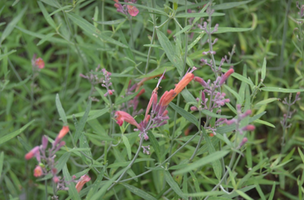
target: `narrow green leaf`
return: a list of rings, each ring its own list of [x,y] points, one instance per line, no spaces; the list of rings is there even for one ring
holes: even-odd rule
[[[123,169],[121,170],[117,173],[109,180],[106,181],[106,182],[98,192],[96,193],[95,194],[90,200],[98,200],[102,199],[103,196],[112,183],[123,173],[125,169]]]
[[[218,30],[212,34],[228,33],[235,32],[243,32],[250,31],[253,29],[249,28],[242,28],[226,27],[218,27]]]
[[[176,18],[186,18],[201,17],[199,18],[205,17],[209,17],[209,14],[204,12],[202,13],[181,13],[177,15],[176,14]],[[220,13],[214,12],[212,15],[212,17],[219,16],[225,16],[225,14],[224,13]]]
[[[182,116],[190,122],[196,125],[197,127],[198,125],[198,121],[196,117],[190,113],[179,107],[174,104],[175,103],[170,102],[170,104],[169,105]]]
[[[157,200],[156,198],[140,189],[128,184],[124,184],[123,182],[123,186],[127,188],[130,191],[136,195],[142,198],[142,199],[149,200]]]
[[[228,86],[225,84],[224,85],[225,89],[226,89],[236,97],[238,103],[239,102],[241,101],[241,97],[240,96],[236,91],[232,89]]]
[[[273,186],[269,196],[268,200],[273,200],[273,199],[275,192],[276,187],[276,183],[274,180],[273,185]]]
[[[231,116],[221,115],[214,113],[208,110],[203,110],[205,109],[201,110],[201,112],[208,116],[210,116],[216,118],[231,118]]]
[[[57,173],[59,173],[63,168],[66,164],[70,157],[71,153],[69,152],[65,152],[58,160],[56,165]]]
[[[97,6],[95,6],[95,11],[93,19],[94,23],[93,21],[94,25],[94,26],[96,29],[98,25],[96,21],[98,20],[99,10]]]
[[[143,78],[155,76],[163,74],[166,70],[166,72],[173,70],[171,69],[174,69],[174,67],[168,66],[164,67],[162,67],[158,68],[147,74],[143,75],[137,78],[143,79],[141,78]]]
[[[162,159],[161,155],[159,143],[156,139],[154,135],[150,130],[148,133],[149,140],[151,143],[155,153],[158,159],[158,162],[161,162],[161,157]]]
[[[254,200],[250,197],[245,193],[239,190],[236,190],[236,194],[237,193],[241,196],[247,200]]]
[[[192,178],[193,183],[195,187],[196,192],[198,192],[199,194],[200,190],[200,185],[198,179],[198,177],[191,171],[189,172]]]
[[[200,40],[201,42],[201,38],[205,35],[205,32],[201,33],[200,34],[190,45],[188,45],[187,51],[190,51]]]
[[[261,107],[263,105],[271,103],[275,101],[278,101],[280,99],[276,98],[268,98],[270,99],[266,99],[259,102],[254,105],[254,108],[257,109]]]
[[[181,94],[187,103],[192,102],[196,102],[197,103],[195,98],[193,96],[188,90],[186,87],[181,93]]]
[[[4,58],[9,56],[11,54],[17,51],[15,50],[11,50],[10,52],[6,53],[0,55],[0,61]]]
[[[252,87],[255,85],[247,78],[235,72],[230,75],[233,76],[235,78],[236,78],[242,82],[244,82],[248,84]],[[222,69],[223,72],[229,71],[226,69]]]
[[[76,132],[74,136],[74,141],[76,144],[78,140],[81,135],[87,121],[89,112],[90,112],[92,101],[93,100],[89,99],[88,104],[86,108],[85,112],[79,123],[78,123],[76,128]]]
[[[100,95],[103,100],[105,100],[103,101],[107,103],[105,104],[109,104],[109,102],[108,98],[107,98],[103,95],[105,94],[100,88],[96,87],[95,88],[96,90]]]
[[[73,8],[73,6],[71,5],[67,5],[62,7],[61,7],[58,9],[49,14],[49,16],[51,16],[63,10],[69,10]]]
[[[301,150],[302,149],[298,148],[298,151],[300,155],[302,161],[304,164],[304,155]]]
[[[4,161],[4,152],[1,152],[0,157],[0,176],[2,177],[3,161]]]
[[[86,200],[90,200],[92,196],[96,193],[98,188],[100,187],[102,179],[103,179],[105,171],[105,167],[103,167],[101,171],[98,175],[96,179],[92,185],[90,190],[86,197]]]
[[[220,180],[222,176],[222,166],[220,160],[217,160],[212,162],[212,167],[216,176],[218,180]],[[206,133],[204,129],[203,128],[204,138],[206,141],[208,147],[208,151],[209,155],[215,153],[213,152],[217,152],[216,151],[214,147],[213,144],[210,139],[210,138]],[[217,138],[213,138],[217,141],[219,140]]]
[[[266,198],[260,186],[256,180],[255,187],[261,198],[261,200],[266,200]]]
[[[59,96],[58,92],[56,95],[56,100],[55,98],[56,105],[60,118],[63,122],[64,126],[67,126],[68,125],[67,121],[66,114],[62,106]]]
[[[3,136],[3,137],[0,138],[0,145],[12,139],[23,132],[23,131],[35,121],[35,119],[34,119],[28,123],[21,128],[20,129],[8,134]]]
[[[95,37],[97,36],[98,37],[105,43],[111,43],[124,48],[128,48],[129,47],[108,36],[96,28],[86,20],[81,17],[78,15],[71,13],[67,13],[67,16],[77,25],[85,32],[89,34],[90,36]]]
[[[175,48],[165,34],[161,32],[161,31],[157,29],[157,34],[160,44],[164,50],[168,58],[171,62],[176,68],[180,75],[182,75],[183,69],[183,61],[181,55],[178,55],[176,52]]]
[[[130,163],[130,161],[119,161],[121,162],[116,162],[112,164],[111,163],[108,167],[108,168],[112,169],[110,168],[124,167],[129,165]],[[147,161],[154,161],[154,159],[150,158],[138,158],[134,163],[142,162]]]
[[[263,91],[274,92],[289,93],[291,93],[304,92],[304,89],[288,89],[284,88],[272,87],[264,87],[259,89]]]
[[[181,30],[176,33],[175,32],[175,37],[189,30],[192,26],[193,25],[188,25]]]
[[[86,149],[88,150],[83,150],[82,152],[91,158],[93,157],[92,154],[91,149],[88,143],[88,141],[86,135],[82,134],[84,135],[81,135],[79,141],[80,149]],[[81,160],[86,160],[91,161],[90,159],[85,156],[86,155],[81,154],[81,156],[84,158]]]
[[[250,0],[246,1],[236,2],[222,3],[218,5],[213,6],[212,9],[217,10],[223,10],[232,8],[242,5],[246,4],[252,1],[253,0]]]
[[[115,105],[121,105],[121,104],[130,100],[134,98],[140,91],[140,90],[132,94],[125,97],[126,98],[122,97],[116,99],[117,101],[116,100]]]
[[[168,171],[164,171],[165,179],[166,181],[176,194],[183,198],[185,198],[185,196],[181,189],[180,190],[180,186],[175,182],[173,178]]]
[[[122,139],[125,145],[127,152],[129,160],[133,159],[132,158],[131,152],[131,148],[130,143],[128,139],[125,135],[122,135]]]
[[[120,19],[109,21],[97,21],[96,23],[100,24],[109,25],[113,25],[122,23],[127,20],[124,18],[122,18]]]
[[[43,37],[37,44],[37,46],[38,46],[42,44],[46,41],[49,41],[50,39],[50,37],[51,39],[54,34],[55,36],[55,33],[50,33],[44,36]]]
[[[266,57],[264,57],[263,63],[261,71],[261,79],[264,80],[265,80],[266,74],[266,66],[267,60],[266,62]]]
[[[56,25],[54,21],[45,8],[43,4],[44,3],[42,3],[39,1],[37,2],[42,12],[44,17],[49,24],[50,25],[56,30],[57,29]]]
[[[109,108],[103,108],[105,109],[95,110],[90,110],[90,112],[89,112],[87,121],[89,121],[97,118],[103,115],[109,111]],[[78,113],[71,115],[66,116],[66,119],[71,119],[75,117],[78,118],[76,117],[81,117],[83,116],[85,112],[82,112]]]
[[[81,199],[78,192],[77,191],[75,187],[75,183],[73,182],[69,182],[69,184],[67,184],[69,194],[71,198],[71,199],[76,200],[81,200]],[[69,172],[66,163],[63,168],[63,175],[65,179],[65,181],[69,181],[71,180],[71,176]]]
[[[224,192],[220,191],[211,191],[207,192],[203,192],[195,193],[183,194],[189,197],[199,197],[201,198],[207,196],[216,196],[225,194]],[[222,200],[221,199],[217,197],[216,199],[218,200]]]
[[[5,187],[8,189],[9,193],[13,196],[17,196],[18,194],[18,192],[11,181],[7,176],[4,176],[5,183]]]
[[[0,41],[0,47],[2,43],[6,38],[8,36],[9,36],[15,27],[16,25],[23,16],[26,10],[27,10],[27,6],[25,6],[19,13],[6,27],[2,33]]]
[[[174,175],[186,173],[187,172],[193,170],[210,163],[214,161],[218,160],[225,156],[230,152],[228,151],[218,151],[200,159],[195,162],[190,164],[186,167],[183,169],[173,172]]]

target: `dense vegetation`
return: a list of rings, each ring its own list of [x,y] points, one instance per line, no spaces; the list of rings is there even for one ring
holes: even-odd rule
[[[92,0],[59,1],[55,0],[21,1],[0,1],[0,175],[0,199],[115,199],[304,199],[304,139],[303,134],[304,104],[301,99],[304,89],[304,35],[303,28],[304,6],[292,0],[235,1],[157,0],[96,1]]]

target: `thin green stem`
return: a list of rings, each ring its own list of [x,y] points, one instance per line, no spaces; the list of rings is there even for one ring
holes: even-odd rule
[[[202,141],[203,137],[203,133],[201,129],[201,112],[199,112],[199,122],[198,127],[200,134],[200,138],[194,151],[192,155],[189,160],[190,163],[196,155]]]
[[[140,151],[142,147],[142,142],[143,144],[144,137],[141,137],[140,140],[139,146],[135,155],[132,160],[129,164],[124,170],[124,171],[120,176],[107,190],[109,190],[121,180],[127,171],[131,168],[139,154]]]
[[[105,4],[105,0],[102,0],[102,22],[106,21],[105,20],[105,16],[104,14],[105,12],[104,13]],[[104,31],[105,30],[104,25],[104,23],[102,23],[102,31]]]
[[[133,50],[134,48],[134,42],[133,33],[132,22],[132,18],[130,15],[129,19],[130,27],[130,33],[131,41],[131,45],[130,45]]]
[[[219,182],[211,191],[211,192],[216,190],[222,183],[226,178],[229,173],[228,170],[227,170],[220,181]],[[231,169],[232,163],[233,165],[235,159],[236,153],[234,150],[229,164],[229,168]],[[206,196],[204,200],[207,200],[209,197],[210,196]]]
[[[48,198],[47,184],[47,180],[44,181],[45,187],[45,200],[49,199]],[[55,195],[55,194],[54,193],[54,195]]]
[[[182,149],[194,139],[200,132],[195,133],[187,142],[186,142],[179,148],[173,153],[165,160],[157,166],[152,169],[148,170],[147,171],[143,173],[138,175],[131,178],[125,179],[119,182],[124,182],[132,180],[142,176],[149,173],[154,170],[163,166],[163,164],[167,163],[172,157]]]

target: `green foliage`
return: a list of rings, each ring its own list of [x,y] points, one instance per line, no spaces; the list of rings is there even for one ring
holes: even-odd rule
[[[245,1],[226,2],[222,0],[207,1],[155,0],[148,1],[138,0],[135,4],[128,2],[120,2],[125,8],[125,14],[118,12],[113,0],[91,1],[74,1],[40,0],[36,1],[0,1],[0,8],[0,163],[0,196],[6,199],[48,199],[52,197],[60,199],[162,199],[274,199],[303,199],[304,191],[304,143],[303,134],[304,104],[299,100],[304,90],[304,44],[303,17],[295,2]],[[148,141],[139,136],[140,131],[126,121],[120,128],[116,122],[115,111],[123,110],[132,115],[138,123],[145,119],[145,114],[152,92],[157,91],[158,99],[177,84],[194,65],[197,69],[192,74],[202,78],[211,85],[233,66],[234,72],[218,90],[226,94],[229,102],[219,108],[211,108],[210,100],[216,97],[212,94],[202,96],[205,88],[193,80],[167,107],[169,118],[168,123],[147,131]],[[40,166],[49,171],[45,163],[38,163],[35,157],[26,161],[25,156],[33,147],[40,146],[43,134],[52,145],[63,126],[70,126],[67,135],[62,139],[65,143],[53,158],[58,172],[45,174],[41,177],[34,177],[35,166]],[[85,173],[91,178],[78,194],[74,179],[79,180]],[[66,190],[57,190],[54,176],[64,178]],[[127,12],[132,6],[139,10],[139,14],[133,17]],[[40,70],[35,62],[38,57],[43,59],[45,67]],[[111,73],[111,86],[106,83],[107,71]],[[131,95],[129,89],[136,82],[138,87]],[[242,131],[249,125],[254,125],[254,131]],[[157,88],[159,76],[164,73],[165,77]],[[133,110],[135,99],[139,101],[138,108]],[[246,117],[240,117],[248,110],[252,112]],[[201,103],[208,98],[206,108]],[[205,31],[201,26],[208,21]],[[224,123],[218,124],[218,119],[222,119]],[[222,66],[221,58],[226,58]],[[241,119],[238,123],[228,123]],[[140,95],[141,88],[146,91]],[[134,113],[142,109],[143,113]]]

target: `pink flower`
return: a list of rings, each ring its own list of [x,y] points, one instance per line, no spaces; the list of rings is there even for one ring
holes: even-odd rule
[[[224,74],[223,74],[220,80],[219,86],[220,85],[222,85],[228,78],[233,72],[234,74],[234,70],[235,69],[231,68]]]
[[[82,175],[80,179],[76,185],[76,187],[75,187],[78,192],[79,193],[83,187],[85,183],[91,180],[91,178],[87,175]]]
[[[253,125],[248,125],[246,126],[241,130],[246,131],[254,131],[255,130],[255,126]]]
[[[32,158],[34,156],[38,157],[37,156],[39,153],[39,157],[40,159],[39,146],[37,146],[35,147],[29,152],[25,155],[25,159],[28,160]]]
[[[131,115],[123,111],[116,111],[115,116],[115,118],[117,122],[117,125],[118,123],[120,127],[121,125],[122,127],[123,121],[125,121],[131,124],[137,126],[135,127],[139,128],[139,125]]]
[[[127,5],[128,13],[133,17],[138,16],[136,15],[140,12],[139,11],[136,7],[131,5]]]
[[[37,69],[38,68],[39,69],[43,69],[45,66],[45,64],[42,58],[40,58],[40,57],[36,59],[36,56],[35,53],[32,59],[32,66]]]
[[[39,69],[43,69],[45,66],[45,64],[42,58],[38,57],[40,58],[38,58],[35,60],[35,64]]]
[[[39,165],[38,164],[34,170],[34,175],[35,177],[39,177],[42,176],[43,172],[41,166]]]

